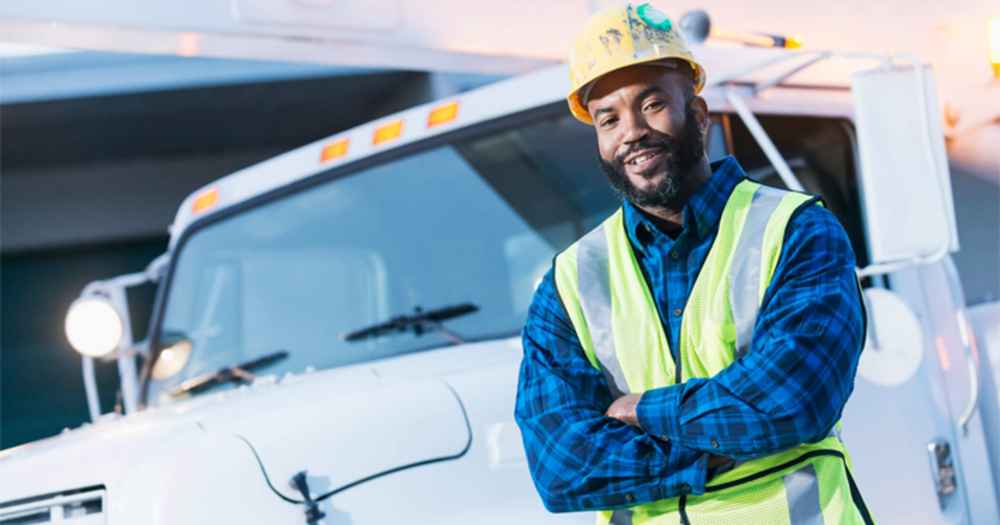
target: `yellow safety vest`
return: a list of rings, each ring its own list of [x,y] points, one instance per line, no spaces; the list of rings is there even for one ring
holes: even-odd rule
[[[679,366],[674,362],[656,306],[630,246],[621,210],[558,256],[554,262],[556,290],[581,342],[589,362],[605,376],[613,397],[669,386],[693,378],[711,378],[748,351],[760,305],[778,263],[787,224],[798,209],[819,201],[808,195],[778,189],[744,180],[735,187],[721,216],[718,233],[685,306],[679,337]],[[709,481],[702,496],[684,495],[629,508],[598,512],[598,524],[734,524],[800,525],[873,524],[852,478],[850,458],[836,428],[824,440],[814,444],[806,444],[766,457],[737,462],[736,466]]]

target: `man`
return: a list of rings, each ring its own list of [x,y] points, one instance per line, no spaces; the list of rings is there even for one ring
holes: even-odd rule
[[[547,508],[555,512],[598,510],[598,523],[828,524],[873,523],[850,474],[850,461],[836,425],[850,393],[864,338],[864,316],[852,249],[839,222],[814,197],[752,183],[732,157],[710,165],[703,144],[710,123],[706,102],[698,96],[706,74],[689,51],[681,30],[652,6],[623,4],[593,14],[577,38],[570,66],[574,87],[568,98],[573,115],[596,128],[602,170],[624,202],[620,211],[557,257],[536,292],[523,333],[524,350],[516,412],[534,482]]]

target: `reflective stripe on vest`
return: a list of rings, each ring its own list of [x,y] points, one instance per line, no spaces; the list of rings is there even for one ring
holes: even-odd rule
[[[780,258],[786,226],[797,210],[818,200],[807,195],[768,187],[746,180],[735,187],[720,218],[716,236],[684,308],[675,363],[658,312],[626,232],[622,209],[557,257],[554,263],[554,280],[558,294],[591,364],[603,373],[613,397],[664,387],[692,377],[711,377],[749,352],[760,305]],[[826,523],[867,523],[867,513],[850,478],[849,459],[835,427],[821,442],[797,447],[767,457],[733,463],[724,471],[717,471],[702,496],[684,496],[599,514],[599,524],[676,523],[679,516],[699,516],[711,524],[722,518],[739,520],[740,515],[767,516],[766,522],[800,525]],[[748,488],[760,502],[747,503]]]
[[[734,320],[736,341],[735,357],[739,358],[749,352],[752,335],[766,284],[761,282],[761,258],[763,252],[764,234],[769,220],[787,193],[767,186],[759,186],[755,192],[730,267],[729,301]]]
[[[616,399],[631,392],[615,354],[615,345],[611,320],[612,312],[609,267],[609,249],[604,228],[597,228],[582,238],[578,243],[577,260],[577,271],[580,306],[586,319],[607,321],[589,323],[591,343],[600,369],[606,380],[613,397]]]

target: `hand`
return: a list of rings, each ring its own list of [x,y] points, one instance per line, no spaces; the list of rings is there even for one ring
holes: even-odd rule
[[[638,427],[637,415],[636,408],[641,398],[641,394],[629,394],[621,397],[613,402],[607,411],[605,415],[618,420],[624,423]]]

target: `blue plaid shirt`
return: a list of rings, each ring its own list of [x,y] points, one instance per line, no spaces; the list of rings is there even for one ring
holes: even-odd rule
[[[613,401],[603,375],[589,363],[571,324],[561,307],[549,271],[536,291],[522,336],[524,349],[515,414],[523,436],[532,477],[547,509],[554,512],[622,508],[686,494],[703,494],[708,475],[708,453],[738,458],[760,457],[823,438],[836,423],[853,388],[853,381],[864,338],[864,323],[853,252],[843,228],[829,211],[819,206],[808,206],[790,221],[776,273],[764,297],[749,353],[712,378],[689,379],[685,383],[644,392],[637,409],[639,429],[603,415]],[[676,350],[684,306],[715,238],[720,217],[731,191],[746,176],[736,161],[730,156],[712,165],[714,174],[688,201],[683,211],[682,230],[675,240],[657,230],[632,204],[624,203],[625,224],[637,258],[655,300],[671,349]]]

